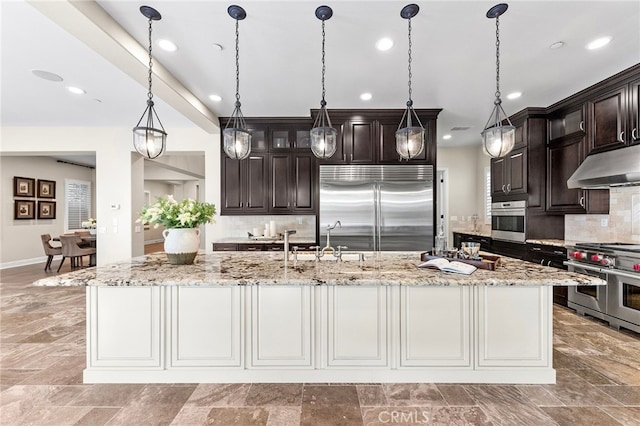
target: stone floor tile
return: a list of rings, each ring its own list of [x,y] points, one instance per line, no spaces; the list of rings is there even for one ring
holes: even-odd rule
[[[113,407],[95,407],[90,409],[90,411],[77,421],[73,426],[103,426],[107,424],[118,412],[121,408]]]
[[[387,401],[382,385],[357,385],[356,388],[358,396],[359,402],[360,407],[372,406],[387,406]]]
[[[138,397],[144,386],[143,384],[96,384],[85,386],[86,390],[68,405],[77,406],[110,407],[123,407]]]
[[[301,412],[300,425],[303,426],[363,426],[362,414],[357,404],[352,405],[350,404],[326,405],[315,405],[303,403]]]
[[[577,406],[620,405],[620,402],[603,392],[597,387],[590,384],[569,370],[557,369],[556,384],[544,385],[544,388],[548,390],[551,394],[559,399],[567,406]]]
[[[63,357],[49,357],[56,361],[48,367],[35,374],[30,376],[21,382],[21,384],[31,384],[35,385],[42,384],[55,384],[68,385],[81,384],[83,371],[86,365],[86,357],[80,356],[67,356]]]
[[[625,405],[640,406],[640,386],[598,386],[598,389],[613,397],[618,401]]]
[[[443,396],[446,403],[451,406],[472,406],[477,404],[475,402],[467,392],[462,385],[456,385],[436,384],[438,389]]]
[[[217,407],[244,406],[247,395],[251,386],[250,384],[199,384],[186,402],[184,407]]]
[[[169,425],[174,419],[181,409],[183,405],[144,405],[132,403],[120,409],[117,413],[107,424],[109,426],[124,426]]]
[[[345,405],[357,407],[359,406],[358,396],[356,386],[344,385],[346,386],[325,386],[305,385],[303,389],[302,402],[303,408],[308,405],[313,406],[326,406]]]
[[[88,413],[91,409],[87,407],[72,407],[50,406],[40,406],[35,407],[19,419],[16,425],[32,425],[36,426],[45,425],[53,425],[58,426],[73,425]]]
[[[447,405],[443,396],[439,391],[435,384],[425,383],[410,383],[406,384],[384,384],[383,386],[389,405],[397,406],[410,405],[438,406]]]
[[[542,407],[541,409],[560,426],[592,425],[595,426],[621,426],[621,423],[617,421],[605,412],[596,407]]]
[[[279,407],[274,406],[269,408],[269,416],[267,426],[295,426],[300,424],[301,414],[301,407],[297,406],[293,406]]]
[[[232,408],[215,408],[211,409],[206,420],[206,425],[232,426],[232,425],[245,426],[266,426],[268,421],[269,413],[269,409],[264,407],[246,407],[244,408],[234,407]]]
[[[640,407],[601,407],[599,408],[605,412],[625,426],[640,426]]]
[[[530,404],[514,403],[509,402],[498,404],[481,404],[480,407],[486,415],[488,420],[494,424],[499,425],[530,426],[555,425],[552,419],[541,409]],[[573,426],[579,426],[577,424]]]
[[[212,409],[210,407],[206,407],[188,406],[184,405],[175,417],[171,423],[171,426],[200,426],[206,424],[209,413]]]
[[[572,372],[580,377],[589,383],[593,385],[615,385],[619,383],[608,377],[591,368],[581,368],[577,369],[571,369]]]
[[[173,386],[165,384],[147,384],[139,393],[135,400],[128,405],[156,406],[161,405],[169,405],[182,407],[193,393],[197,386],[198,385],[177,386]]]
[[[528,398],[523,395],[516,386],[510,385],[464,385],[464,388],[477,404],[478,405],[482,406],[494,404],[528,404],[529,402]]]
[[[521,394],[528,400],[528,402],[536,406],[564,406],[564,403],[559,399],[542,386],[540,385],[517,385],[516,387]]]
[[[251,386],[246,397],[245,405],[250,406],[299,406],[302,400],[303,388],[303,384],[279,383],[253,383]]]

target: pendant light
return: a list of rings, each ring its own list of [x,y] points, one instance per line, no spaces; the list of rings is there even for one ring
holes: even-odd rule
[[[141,6],[140,11],[148,20],[149,45],[148,50],[149,56],[148,79],[148,93],[147,106],[137,124],[133,129],[133,141],[135,150],[145,157],[151,159],[156,158],[163,154],[165,150],[167,134],[154,108],[152,88],[152,68],[153,64],[152,55],[152,21],[161,19],[161,14],[153,8],[148,6]],[[141,125],[145,117],[146,114],[146,123]],[[155,119],[160,128],[155,127]]]
[[[486,14],[487,18],[496,19],[496,88],[494,106],[493,110],[481,134],[483,139],[483,146],[486,153],[494,158],[502,157],[511,151],[515,143],[515,128],[510,121],[501,105],[500,90],[500,50],[499,27],[499,18],[508,8],[507,4],[502,3],[492,7]]]
[[[236,100],[234,110],[223,132],[223,147],[224,151],[229,158],[240,160],[247,158],[251,151],[251,133],[247,129],[245,120],[241,110],[241,106],[239,90],[239,21],[246,18],[246,12],[242,7],[235,5],[228,6],[228,14],[236,21],[235,25],[236,69]]]
[[[403,19],[407,19],[408,23],[408,90],[409,98],[406,104],[406,108],[395,135],[396,137],[396,150],[402,159],[411,159],[416,157],[421,154],[424,149],[425,130],[413,108],[413,102],[411,98],[412,92],[411,80],[412,76],[411,66],[412,60],[411,18],[415,17],[419,11],[419,6],[415,4],[410,4],[402,8],[400,15]],[[417,127],[413,122],[414,117],[417,122]],[[406,123],[405,127],[402,126]]]
[[[324,159],[330,158],[335,152],[337,148],[337,130],[333,128],[326,108],[325,93],[325,21],[331,18],[333,13],[329,6],[324,5],[318,7],[315,12],[315,16],[322,21],[322,94],[321,107],[315,120],[313,127],[310,132],[311,145],[311,149],[314,155],[319,158]]]

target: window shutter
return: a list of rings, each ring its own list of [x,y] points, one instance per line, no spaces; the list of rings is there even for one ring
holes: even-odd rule
[[[491,224],[491,205],[492,201],[491,194],[491,171],[490,167],[485,167],[485,224]]]
[[[66,198],[65,217],[65,230],[82,229],[82,221],[87,221],[91,214],[91,182],[67,179],[65,182],[65,194]]]

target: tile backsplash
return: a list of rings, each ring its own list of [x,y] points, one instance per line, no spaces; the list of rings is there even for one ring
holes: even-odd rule
[[[247,232],[251,232],[256,227],[261,233],[267,224],[274,220],[276,227],[276,232],[280,233],[287,229],[296,229],[296,237],[315,237],[316,219],[315,215],[265,215],[263,216],[219,216],[215,218],[216,222],[214,226],[214,240],[229,238],[247,238]]]
[[[640,244],[640,186],[610,188],[610,211],[608,215],[565,215],[565,242],[619,242]]]

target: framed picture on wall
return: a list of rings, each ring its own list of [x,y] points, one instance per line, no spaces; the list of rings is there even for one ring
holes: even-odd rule
[[[14,177],[14,197],[35,197],[35,179],[22,177]]]
[[[14,220],[29,219],[35,219],[35,201],[29,200],[14,200]]]
[[[37,219],[56,219],[56,202],[52,201],[38,201],[38,210]]]
[[[38,198],[49,198],[54,199],[55,197],[56,185],[55,181],[46,180],[38,179]]]

